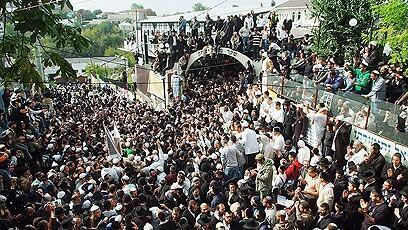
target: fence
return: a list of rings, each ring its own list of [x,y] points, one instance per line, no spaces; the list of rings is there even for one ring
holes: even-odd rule
[[[372,134],[391,141],[399,145],[408,146],[408,133],[404,132],[397,132],[395,127],[397,123],[398,117],[406,107],[400,106],[383,101],[372,102],[356,94],[349,92],[339,92],[335,94],[326,91],[323,87],[315,85],[313,81],[298,74],[292,74],[289,79],[285,79],[277,75],[269,75],[267,82],[269,89],[282,96],[298,103],[303,103],[315,108],[318,103],[323,102],[330,110],[334,117],[340,116],[345,119],[355,127],[368,131]]]

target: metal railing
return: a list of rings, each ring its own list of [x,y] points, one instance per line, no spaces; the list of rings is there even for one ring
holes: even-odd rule
[[[267,82],[268,88],[283,97],[289,99],[298,103],[307,104],[312,108],[316,108],[317,104],[323,102],[334,117],[340,116],[352,125],[366,130],[374,134],[384,138],[398,143],[402,145],[408,146],[408,133],[404,132],[398,132],[396,129],[398,118],[402,111],[408,108],[384,101],[372,102],[358,95],[351,92],[344,92],[332,93],[327,91],[321,86],[317,85],[311,80],[298,74],[291,74],[289,80],[277,75],[268,75]]]

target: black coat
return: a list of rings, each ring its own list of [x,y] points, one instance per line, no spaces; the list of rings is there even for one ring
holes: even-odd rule
[[[349,198],[341,198],[341,200],[345,205],[345,211],[347,214],[349,219],[349,223],[345,229],[346,230],[351,229],[349,230],[360,229],[362,220],[364,219],[362,215],[358,212],[358,208],[360,207],[360,200],[364,197],[359,193],[355,195],[354,195]]]
[[[345,123],[343,123],[343,124],[339,126],[338,130],[336,131],[334,140],[335,146],[335,153],[334,157],[335,159],[341,167],[344,167],[346,163],[345,156],[347,152],[347,147],[350,143],[350,140],[351,126]]]
[[[382,171],[382,175],[381,176],[383,180],[390,179],[394,179],[395,182],[396,180],[396,185],[395,183],[394,187],[400,190],[402,190],[405,185],[406,187],[408,180],[408,169],[404,166],[402,164],[396,169],[395,170],[392,164],[393,163],[389,163],[385,165]],[[393,175],[392,177],[388,177],[387,170],[391,169],[393,173]],[[398,175],[403,175],[403,178],[399,180],[397,180]]]
[[[346,229],[346,226],[349,225],[348,220],[349,222],[349,218],[346,212],[342,211],[344,212],[336,213],[334,214],[331,219],[331,222],[336,224],[339,228],[340,229]]]
[[[319,220],[319,215],[317,218],[316,227],[320,229],[325,229],[327,226],[328,225],[333,221],[331,221],[331,217],[332,216],[328,215],[327,216]]]
[[[307,128],[308,122],[306,115],[299,115],[299,113],[296,117],[294,131],[293,143],[298,143],[296,142],[300,139],[300,135],[301,135],[305,136]]]
[[[403,209],[403,205],[399,207],[399,208],[401,219],[396,219],[393,224],[393,228],[396,229],[408,229],[408,206],[407,206],[404,208]]]
[[[189,226],[193,227],[195,225],[196,221],[196,217],[197,216],[193,215],[188,209],[184,211],[182,215],[182,217],[186,218],[189,225]]]
[[[283,129],[283,133],[286,139],[291,139],[294,131],[294,124],[296,121],[296,110],[291,106],[290,105],[290,109],[284,111],[284,116]],[[294,144],[296,144],[295,142]]]

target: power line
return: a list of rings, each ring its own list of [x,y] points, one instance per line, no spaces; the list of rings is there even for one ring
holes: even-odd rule
[[[219,6],[227,2],[227,1],[231,1],[229,0],[225,0],[223,1],[204,11],[199,14],[194,16],[195,17],[201,16],[202,15]]]
[[[42,3],[26,7],[20,8],[13,10],[14,12],[18,11],[22,11],[31,9],[47,5],[50,5],[56,3],[63,2],[63,0],[54,0],[49,2],[43,3]],[[94,0],[85,0],[83,1],[74,3],[76,4],[80,4],[92,1]]]
[[[117,58],[107,61],[103,59],[95,57],[90,57],[80,56],[83,55],[82,54],[75,52],[68,51],[59,49],[54,47],[44,46],[44,45],[41,47],[58,51],[64,53],[76,55],[77,55],[82,57],[80,58],[87,58],[100,61],[104,63],[103,65],[111,63],[113,64],[120,65],[124,66],[129,67],[129,66],[121,62],[114,62]],[[231,66],[229,65],[241,64],[240,62],[233,62],[235,63],[231,63],[219,64],[210,66],[202,67],[191,68],[188,70],[192,70],[207,69],[212,67]],[[139,69],[151,70],[154,71],[154,69],[146,67],[141,66],[137,66],[138,70]]]

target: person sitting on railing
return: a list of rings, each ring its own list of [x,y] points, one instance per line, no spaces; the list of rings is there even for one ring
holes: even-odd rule
[[[325,86],[327,91],[335,93],[338,90],[344,86],[344,81],[334,69],[332,69],[329,71],[329,75],[328,77],[324,83],[324,87]]]
[[[359,69],[352,69],[353,72],[356,76],[356,82],[354,83],[355,87],[355,92],[358,94],[366,94],[370,92],[371,86],[370,72],[367,68],[368,64],[367,62],[363,60],[361,64]]]

